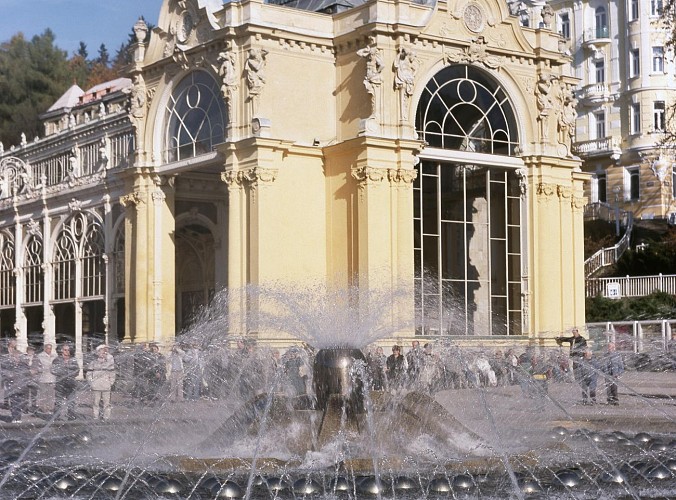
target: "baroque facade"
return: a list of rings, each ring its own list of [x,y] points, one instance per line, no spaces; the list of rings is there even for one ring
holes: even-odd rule
[[[582,222],[584,174],[572,150],[568,110],[577,81],[570,73],[570,59],[554,29],[522,27],[505,2],[490,0],[451,0],[434,4],[405,1],[375,0],[349,8],[337,3],[280,5],[251,0],[224,4],[199,0],[165,0],[148,45],[144,43],[146,26],[139,21],[129,76],[106,89],[71,90],[45,115],[46,137],[2,153],[0,211],[3,258],[0,270],[0,325],[25,342],[34,334],[50,341],[61,335],[73,337],[80,355],[92,334],[126,342],[153,340],[167,344],[218,290],[228,289],[229,330],[231,334],[268,336],[252,329],[249,320],[257,301],[238,292],[251,284],[325,282],[329,287],[357,289],[355,300],[367,309],[368,289],[412,285],[405,313],[416,321],[395,335],[454,335],[463,337],[541,339],[584,321],[583,230]]]
[[[574,151],[583,161],[583,170],[593,175],[585,190],[590,202],[602,202],[633,213],[637,218],[669,218],[676,210],[676,157],[672,148],[661,145],[667,125],[667,114],[676,101],[676,68],[667,43],[672,27],[661,18],[663,0],[625,0],[621,2],[610,2],[603,0],[588,0],[582,1],[556,0],[551,2],[550,24],[567,40],[575,76],[581,80],[576,97],[578,103]]]

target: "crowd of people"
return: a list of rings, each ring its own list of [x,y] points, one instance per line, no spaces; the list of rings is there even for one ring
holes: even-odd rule
[[[47,343],[38,354],[31,345],[22,353],[13,339],[8,342],[7,352],[0,359],[0,371],[5,400],[12,422],[20,422],[23,413],[30,412],[62,419],[78,419],[75,403],[78,392],[85,389],[91,392],[91,418],[106,421],[111,417],[111,395],[114,390],[131,399],[133,404],[152,405],[188,400],[231,398],[235,395],[245,400],[266,392],[284,393],[291,397],[314,397],[312,373],[314,350],[307,345],[290,347],[284,351],[243,339],[235,343],[201,344],[195,341],[178,342],[164,355],[156,343],[141,343],[130,350],[117,352],[114,358],[106,344],[100,345],[86,357],[82,367],[74,355],[70,344],[62,344],[58,349]],[[414,339],[406,353],[401,345],[391,346],[391,354],[386,355],[381,345],[369,346],[365,351],[365,361],[361,374],[366,386],[375,391],[399,391],[414,390],[432,394],[440,390],[519,385],[527,397],[545,399],[549,382],[577,382],[581,387],[582,404],[597,404],[597,385],[604,383],[608,404],[619,404],[617,380],[624,371],[622,356],[616,352],[614,344],[608,344],[602,355],[595,355],[575,328],[570,336],[555,339],[560,347],[546,350],[529,347],[519,353],[514,349],[469,349],[451,345],[427,343],[422,346]],[[114,385],[120,378],[127,379],[127,384]]]

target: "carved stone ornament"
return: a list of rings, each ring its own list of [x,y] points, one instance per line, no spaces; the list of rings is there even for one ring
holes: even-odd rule
[[[413,95],[416,75],[421,62],[416,53],[412,48],[404,47],[400,47],[396,58],[393,64],[393,69],[395,73],[394,84],[395,90],[398,90],[400,94],[400,115],[402,120],[408,120],[408,110],[411,97]]]
[[[120,203],[123,207],[127,208],[128,207],[132,207],[137,208],[140,204],[145,202],[144,198],[141,193],[137,192],[133,192],[129,194],[120,197]]]
[[[565,199],[569,199],[573,196],[572,188],[568,186],[557,185],[557,193],[559,197],[560,198]]]
[[[226,49],[219,54],[218,59],[219,66],[216,68],[221,80],[222,84],[220,89],[223,97],[229,109],[229,121],[232,122],[232,104],[234,100],[234,95],[238,88],[238,78],[236,68],[236,55],[232,47],[232,42],[226,43]]]
[[[376,39],[373,37],[369,37],[369,45],[357,51],[357,55],[366,60],[366,74],[363,82],[366,89],[371,98],[371,112],[369,118],[374,118],[378,115],[378,111],[380,103],[380,90],[382,83],[382,73],[385,66],[384,59],[381,51],[376,45]]]
[[[583,197],[573,195],[571,199],[571,205],[574,210],[579,211],[583,209],[587,203],[587,198],[582,196]]]
[[[417,177],[418,173],[417,170],[411,169],[388,169],[388,177],[390,182],[398,184],[412,184]]]
[[[519,182],[520,195],[522,199],[526,196],[527,192],[527,181],[528,171],[524,168],[518,168],[515,172]]]
[[[485,27],[485,16],[483,10],[480,5],[474,2],[466,4],[462,14],[463,20],[467,29],[475,33],[480,33]]]
[[[81,212],[82,210],[82,203],[81,201],[76,199],[77,198],[72,198],[70,202],[68,203],[69,209],[72,213],[75,212]]]
[[[27,228],[26,229],[27,235],[32,236],[42,236],[40,223],[37,222],[31,218],[27,224]]]
[[[360,183],[360,187],[364,187],[366,184],[373,183],[378,183],[384,180],[388,174],[388,169],[383,168],[367,167],[358,167],[351,170],[351,175]]]
[[[479,64],[491,69],[497,69],[505,64],[505,58],[501,56],[496,56],[491,54],[487,51],[488,43],[483,35],[471,40],[469,46],[461,50],[451,50],[445,54],[446,63],[472,63]]]
[[[537,187],[537,194],[541,196],[547,197],[551,197],[557,193],[557,185],[555,184],[543,183],[539,183]]]

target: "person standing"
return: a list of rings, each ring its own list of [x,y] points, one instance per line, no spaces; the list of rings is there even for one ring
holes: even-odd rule
[[[200,352],[196,344],[192,343],[182,355],[185,381],[185,397],[189,400],[197,400],[201,397],[202,375],[202,362]]]
[[[115,381],[116,377],[114,358],[109,352],[108,345],[102,344],[96,347],[96,358],[87,365],[87,379],[93,392],[93,418],[98,421],[100,414],[103,421],[109,420],[111,415],[111,406],[110,404],[112,387]],[[102,404],[103,412],[99,411]]]
[[[57,418],[63,419],[74,420],[77,418],[76,411],[77,381],[76,379],[80,371],[78,360],[71,356],[70,345],[66,344],[61,347],[61,355],[54,360],[51,367],[51,372],[55,377],[55,391]]]
[[[572,336],[566,337],[557,337],[555,340],[558,345],[562,345],[565,342],[569,343],[570,347],[570,355],[573,365],[573,369],[574,379],[579,382],[582,375],[581,370],[583,363],[583,359],[587,350],[587,342],[585,338],[580,335],[578,328],[573,328],[572,332]]]
[[[1,363],[2,375],[10,411],[12,423],[20,423],[22,420],[22,412],[25,405],[28,377],[29,379],[29,371],[25,355],[18,350],[16,340],[10,340],[7,353],[3,358]]]
[[[185,354],[178,345],[174,345],[168,357],[169,379],[170,385],[169,400],[174,402],[183,401],[184,397],[183,389],[184,379],[184,366],[183,357]]]
[[[28,376],[26,390],[26,395],[25,408],[27,412],[34,413],[38,410],[38,379],[41,369],[39,360],[35,354],[35,349],[32,345],[27,345],[25,359],[28,369]]]
[[[154,343],[150,343],[150,363],[148,367],[148,377],[149,399],[150,402],[157,402],[162,395],[162,388],[166,380],[166,362],[164,356],[160,353],[158,344]]]
[[[599,368],[599,364],[593,357],[592,351],[588,349],[584,352],[583,358],[578,367],[578,372],[579,378],[575,375],[582,390],[582,405],[592,405],[596,404],[596,391]]]
[[[406,370],[405,358],[401,353],[401,347],[395,344],[392,348],[392,354],[387,359],[386,365],[388,382],[389,388],[394,389],[400,389],[402,386],[404,381]]]
[[[51,365],[58,355],[54,352],[52,344],[45,344],[42,351],[37,356],[40,370],[37,378],[38,384],[38,407],[40,411],[46,414],[50,414],[54,412],[55,398],[55,377],[51,372]]]
[[[422,367],[423,361],[423,353],[419,341],[415,340],[412,343],[412,347],[406,355],[406,359],[408,376],[408,382],[410,387],[417,388]]]
[[[606,352],[601,361],[601,367],[605,377],[606,394],[607,398],[607,404],[612,405],[619,405],[617,380],[624,371],[624,365],[622,357],[616,350],[616,344],[611,342],[607,346]]]

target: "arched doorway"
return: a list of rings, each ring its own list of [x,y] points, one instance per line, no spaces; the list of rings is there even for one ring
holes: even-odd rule
[[[456,65],[442,69],[426,85],[417,108],[416,127],[420,136],[428,144],[417,167],[418,175],[414,185],[414,250],[416,273],[416,312],[418,333],[429,335],[520,335],[522,331],[522,215],[524,203],[520,187],[522,161],[514,157],[519,138],[515,114],[504,88],[486,71],[474,66]]]
[[[197,319],[203,308],[207,306],[213,297],[215,289],[215,250],[213,233],[206,227],[199,224],[189,224],[176,229],[176,275],[177,283],[176,292],[177,332],[187,327]]]

